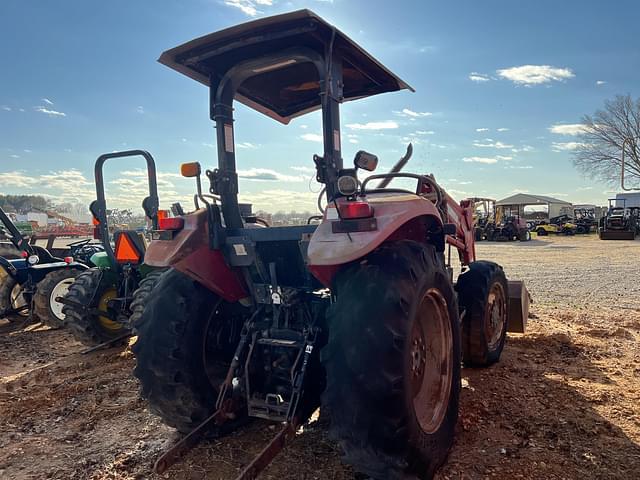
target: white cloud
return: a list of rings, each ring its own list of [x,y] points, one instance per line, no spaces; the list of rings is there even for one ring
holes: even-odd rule
[[[144,114],[145,112],[144,107],[142,106],[137,106],[136,111],[136,112],[140,114]]]
[[[562,151],[571,151],[575,150],[580,147],[585,145],[584,143],[576,142],[553,142],[552,145],[552,149],[557,152]]]
[[[260,12],[257,7],[261,5],[266,6],[271,6],[274,2],[271,0],[225,0],[225,4],[232,7],[237,8],[244,13],[249,16],[255,16]]]
[[[260,146],[249,142],[240,142],[236,144],[236,147],[242,149],[256,149]]]
[[[417,135],[433,135],[436,133],[432,130],[425,131],[423,130],[418,130],[414,133]]]
[[[510,165],[503,167],[506,169],[533,169],[534,167],[530,165],[518,166]]]
[[[434,114],[431,112],[418,112],[411,110],[405,107],[402,111],[398,112],[399,111],[394,111],[395,114],[406,117],[416,118],[432,116]]]
[[[346,127],[350,129],[357,130],[376,130],[395,129],[399,128],[398,122],[387,120],[386,121],[374,122],[370,122],[363,124],[359,123],[347,124]]]
[[[479,141],[475,141],[474,143],[473,141],[473,146],[485,148],[507,149],[509,149],[513,148],[513,145],[508,145],[498,141],[491,143],[480,143]]]
[[[21,157],[20,156],[16,154],[11,154],[10,157],[11,158],[17,159]]]
[[[349,139],[349,141],[348,139],[349,143],[353,144],[357,144],[359,143],[358,140],[354,139]]]
[[[63,112],[52,110],[50,110],[43,106],[37,106],[39,107],[34,107],[35,111],[54,117],[56,116],[61,117],[66,117],[66,114]]]
[[[482,157],[478,156],[464,157],[462,160],[467,163],[476,163],[491,164],[495,164],[501,161],[509,161],[514,157],[508,156],[497,155],[493,157]]]
[[[1,108],[3,109],[1,110],[10,111],[12,110],[11,107],[4,105]]]
[[[30,153],[33,151],[29,149],[27,149],[22,150],[26,153]]]
[[[313,142],[317,142],[319,143],[323,141],[323,136],[319,134],[311,133],[306,133],[299,136],[304,140]]]
[[[512,148],[511,150],[513,153],[528,152],[535,150],[533,149],[535,148],[529,145],[525,145],[519,148]]]
[[[477,72],[471,72],[468,77],[470,80],[475,82],[480,83],[486,82],[490,80],[490,78],[488,75],[479,73]]]
[[[13,171],[7,172],[0,173],[0,183],[3,187],[30,188],[34,185],[38,185],[39,181],[38,179],[33,177],[29,177],[27,173],[23,171]]]
[[[502,132],[509,131],[509,128],[501,127],[503,128],[498,128],[497,130],[498,132]]]
[[[300,182],[305,179],[301,176],[293,176],[280,173],[271,169],[257,168],[253,168],[246,170],[238,170],[238,177],[245,180],[262,181],[272,181],[295,182]]]
[[[313,167],[307,166],[291,166],[290,168],[295,171],[297,171],[306,174],[315,174],[317,170]]]
[[[303,124],[299,126],[301,129],[308,129],[308,125],[304,124]]]
[[[597,86],[601,86],[606,84],[608,82],[601,80],[597,80],[596,83]]]
[[[51,106],[52,104],[53,106],[53,102],[47,98],[42,98],[41,100],[45,103]]]
[[[559,68],[547,65],[524,65],[500,70],[496,71],[499,76],[512,81],[517,84],[529,86],[547,83],[554,81],[563,81],[574,77],[575,75],[571,69],[567,68]]]
[[[487,128],[475,128],[476,132],[486,132],[490,130]]]
[[[586,126],[583,124],[557,124],[559,125],[554,125],[548,128],[549,131],[556,134],[567,135],[577,135],[583,133],[587,130]]]

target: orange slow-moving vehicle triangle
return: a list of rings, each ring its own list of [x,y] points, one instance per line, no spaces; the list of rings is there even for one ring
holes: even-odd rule
[[[135,263],[139,262],[140,258],[140,254],[131,239],[125,234],[123,233],[118,236],[116,243],[115,255],[118,262],[125,263]]]

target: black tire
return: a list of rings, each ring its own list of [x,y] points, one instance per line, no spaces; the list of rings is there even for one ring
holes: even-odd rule
[[[89,314],[84,310],[72,305],[65,305],[62,310],[65,315],[65,323],[78,341],[87,346],[94,346],[114,339],[125,334],[129,331],[127,326],[103,319],[96,315]],[[95,267],[84,271],[76,280],[67,293],[66,298],[81,305],[92,308],[99,308],[101,299],[109,292],[116,292],[112,294],[117,297],[117,290],[115,286],[103,280],[104,272],[99,268]]]
[[[353,264],[336,275],[333,291],[338,298],[328,310],[329,340],[321,355],[327,374],[327,387],[323,395],[323,408],[329,412],[331,438],[338,441],[344,453],[344,460],[360,472],[378,480],[414,478],[430,479],[445,460],[453,441],[458,412],[460,387],[460,335],[457,305],[452,285],[444,266],[444,257],[433,248],[409,240],[384,245],[373,252],[364,261]],[[428,376],[436,382],[430,385],[440,389],[436,408],[429,410],[425,396]],[[426,343],[430,341],[434,357],[444,355],[447,359],[436,369],[427,368]],[[434,342],[436,335],[425,336],[423,328],[431,329],[439,324],[446,341]],[[422,408],[420,419],[431,418],[432,423],[423,428],[415,410]],[[428,317],[424,301],[430,302],[437,314]],[[446,374],[439,373],[446,361]]]
[[[506,338],[508,315],[508,285],[506,277],[501,267],[493,262],[485,261],[477,261],[470,264],[468,270],[459,276],[456,286],[461,309],[465,311],[462,324],[462,340],[463,360],[466,366],[485,367],[498,361],[503,350]]]
[[[210,326],[217,326],[223,323],[220,297],[185,275],[175,270],[169,270],[162,276],[153,290],[148,295],[145,308],[134,326],[138,333],[137,339],[132,348],[138,362],[133,373],[141,383],[141,394],[148,402],[150,411],[162,418],[163,422],[183,433],[189,432],[214,412],[219,388],[227,372],[235,346],[230,349],[209,349],[206,365],[203,353]]]
[[[63,268],[49,273],[37,284],[36,290],[33,299],[34,312],[41,322],[53,328],[61,328],[65,323],[65,318],[64,307],[53,299],[58,295],[65,296],[66,292],[62,284],[68,284],[68,289],[72,286],[76,278],[83,272],[75,268]]]
[[[542,228],[540,228],[536,230],[537,235],[540,236],[547,236],[548,234],[548,232],[544,229]]]
[[[131,314],[129,318],[129,324],[134,334],[137,334],[136,325],[140,324],[142,315],[149,295],[158,282],[162,275],[167,270],[153,270],[146,275],[140,282],[138,287],[133,294],[133,298],[130,305]]]
[[[10,308],[15,308],[13,295],[17,286],[16,279],[7,275],[0,280],[0,312],[4,311]],[[6,315],[5,318],[12,322],[22,321],[29,316],[29,311],[28,309],[22,312]],[[1,315],[0,319],[2,319]]]

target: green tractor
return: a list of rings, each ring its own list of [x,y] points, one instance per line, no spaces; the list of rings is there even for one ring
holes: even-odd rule
[[[108,159],[141,156],[146,160],[148,178],[149,196],[145,198],[142,204],[145,214],[154,229],[158,229],[158,199],[155,162],[149,152],[138,150],[102,154],[96,161],[95,176],[97,199],[91,203],[90,210],[94,218],[94,237],[102,240],[104,251],[95,253],[90,260],[95,266],[80,275],[71,286],[66,296],[58,301],[64,304],[63,311],[66,323],[76,338],[82,343],[89,346],[116,343],[130,336],[136,317],[141,315],[144,305],[144,301],[163,271],[144,264],[144,256],[146,249],[146,240],[142,232],[128,229],[115,229],[111,235],[108,222],[103,174],[103,165]]]

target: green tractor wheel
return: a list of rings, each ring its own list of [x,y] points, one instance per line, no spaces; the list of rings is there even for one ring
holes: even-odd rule
[[[103,281],[104,272],[98,268],[91,268],[81,274],[70,288],[66,298],[79,306],[66,304],[63,308],[63,312],[66,316],[66,323],[78,341],[86,345],[91,346],[106,342],[129,332],[127,326],[106,316],[93,314],[78,305],[82,305],[88,308],[93,308],[108,313],[108,302],[119,295],[117,289],[112,283]]]

